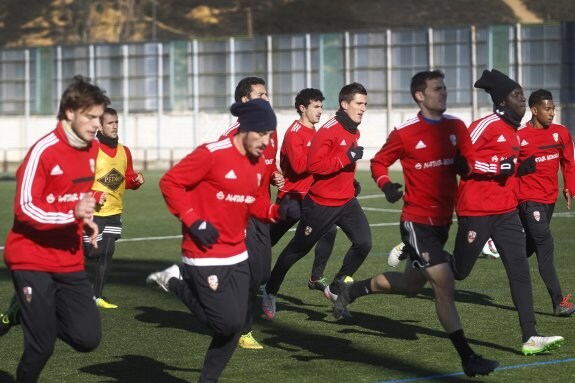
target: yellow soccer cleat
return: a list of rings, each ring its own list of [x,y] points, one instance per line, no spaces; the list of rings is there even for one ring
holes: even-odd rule
[[[115,309],[119,306],[108,302],[103,298],[99,297],[101,298],[96,298],[96,304],[99,308],[110,309]]]
[[[248,333],[240,336],[239,341],[239,345],[241,348],[248,349],[263,349],[263,347],[253,336],[252,332],[251,331]]]

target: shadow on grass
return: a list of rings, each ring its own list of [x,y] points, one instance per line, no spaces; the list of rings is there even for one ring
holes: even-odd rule
[[[135,316],[135,319],[141,322],[155,324],[157,328],[171,328],[184,330],[205,335],[211,335],[211,333],[206,326],[200,323],[182,304],[184,311],[165,310],[153,307],[143,306],[134,307],[136,310],[140,310],[142,313]]]
[[[0,370],[0,383],[15,383],[15,379],[14,378],[11,374],[6,371]]]
[[[112,379],[105,381],[110,383],[115,382],[130,383],[128,382],[149,383],[184,383],[188,381],[170,375],[169,371],[175,371],[194,372],[199,373],[200,369],[185,369],[172,367],[151,358],[138,355],[124,355],[118,357],[119,361],[108,362],[81,368],[79,371],[101,377],[107,377]]]

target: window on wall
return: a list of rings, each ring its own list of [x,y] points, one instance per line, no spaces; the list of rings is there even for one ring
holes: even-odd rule
[[[306,35],[300,35],[294,36],[290,35],[275,36],[272,43],[273,81],[273,103],[276,108],[287,108],[292,107],[295,94],[307,86],[306,81],[306,73],[307,68],[306,63],[306,50],[310,48],[306,44]]]
[[[1,99],[0,106],[0,112],[4,114],[23,114],[25,107],[25,75],[25,50],[6,50],[1,52],[0,71],[0,95]]]
[[[94,47],[95,55],[95,69],[97,82],[99,86],[106,90],[106,93],[111,100],[111,104],[117,108],[122,105],[124,93],[124,78],[123,53],[123,49],[121,45],[103,45]]]
[[[228,79],[229,75],[228,71],[229,65],[229,43],[226,39],[225,41],[202,41],[198,42],[198,72],[199,106],[201,110],[211,111],[216,110],[224,110],[229,103],[228,89],[229,89]]]
[[[521,26],[522,78],[526,98],[532,92],[538,89],[544,88],[552,92],[556,102],[560,101],[561,69],[561,29],[560,25],[546,25],[542,26]]]
[[[391,84],[392,104],[395,106],[400,106],[413,107],[413,100],[410,93],[411,78],[415,73],[429,69],[428,54],[427,30],[413,30],[411,31],[392,31],[391,36],[391,60],[392,66],[391,75]]]
[[[235,71],[230,78],[229,87],[229,91],[231,96],[227,106],[233,99],[236,87],[239,81],[246,77],[261,77],[267,84],[268,92],[270,92],[270,79],[267,78],[268,73],[267,54],[267,38],[264,36],[250,39],[239,39],[235,40],[235,53],[234,57],[235,63]]]
[[[433,30],[433,69],[440,69],[445,75],[445,82],[449,95],[448,100],[448,104],[453,106],[462,105],[469,105],[471,102],[471,88],[472,84],[471,73],[471,32],[469,28]]]
[[[386,33],[362,33],[351,35],[350,42],[350,71],[351,81],[359,82],[366,87],[369,96],[368,101],[370,108],[384,108],[387,104],[387,99],[386,95],[387,87],[387,50]]]

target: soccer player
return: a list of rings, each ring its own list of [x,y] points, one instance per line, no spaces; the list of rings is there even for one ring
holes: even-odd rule
[[[575,165],[573,141],[568,129],[564,126],[553,122],[555,114],[555,106],[551,92],[540,88],[530,95],[528,102],[532,115],[531,120],[518,130],[520,144],[518,173],[519,177],[519,215],[526,233],[527,241],[526,245],[528,258],[535,251],[539,268],[539,272],[546,286],[551,299],[553,313],[558,316],[571,316],[575,311],[575,305],[569,301],[570,295],[563,296],[559,280],[553,263],[554,245],[550,224],[558,194],[558,171],[560,166],[563,175],[564,183],[563,195],[566,201],[567,209],[571,208],[572,193],[575,189]]]
[[[285,184],[278,192],[277,198],[279,203],[287,194],[293,199],[301,202],[306,195],[313,181],[313,177],[307,170],[307,159],[312,139],[316,132],[315,126],[320,120],[323,110],[323,104],[324,96],[319,89],[307,88],[300,91],[295,98],[295,107],[300,118],[292,123],[285,134],[280,151],[280,164],[285,180]],[[322,291],[328,286],[323,274],[327,263],[333,249],[338,227],[333,225],[316,244],[315,251],[315,256],[308,284],[308,288]],[[279,221],[270,226],[271,243],[273,247],[297,221]]]
[[[267,317],[271,319],[276,316],[276,296],[287,273],[294,264],[308,253],[311,249],[335,224],[340,227],[352,243],[344,257],[343,264],[331,283],[324,290],[324,296],[334,302],[339,292],[339,280],[353,275],[361,265],[372,247],[371,233],[368,221],[355,195],[354,179],[357,161],[363,157],[363,147],[357,144],[360,134],[358,127],[366,110],[367,102],[367,91],[360,83],[351,83],[340,89],[339,102],[340,107],[335,116],[324,124],[313,137],[307,160],[307,170],[315,178],[302,204],[302,217],[298,224],[295,235],[278,257],[268,281],[264,287],[262,298],[262,308]]]
[[[246,318],[250,285],[250,270],[246,248],[245,233],[249,216],[253,215],[261,220],[293,219],[299,217],[300,212],[298,202],[287,199],[280,205],[271,205],[265,177],[267,171],[262,153],[270,142],[272,133],[276,128],[276,116],[268,102],[259,98],[243,103],[234,103],[231,108],[232,114],[238,117],[240,125],[238,133],[232,137],[200,146],[166,173],[160,181],[160,188],[169,210],[182,222],[182,264],[149,275],[146,283],[155,283],[166,291],[173,291],[202,323],[206,324],[213,333],[212,340],[206,355],[199,382],[216,382],[235,350]]]
[[[93,143],[100,123],[99,119],[110,101],[103,91],[81,76],[76,76],[61,97],[56,128],[33,145],[16,172],[17,185],[14,206],[14,224],[6,240],[4,260],[11,273],[20,309],[19,316],[24,335],[24,351],[17,369],[16,381],[28,383],[38,381],[41,372],[54,350],[58,337],[79,352],[90,352],[98,346],[101,338],[101,324],[98,310],[93,298],[93,291],[85,272],[82,245],[82,232],[86,229],[93,245],[97,246],[96,239],[98,228],[92,219],[96,202],[91,193],[98,148]]]
[[[452,219],[457,189],[457,169],[454,160],[459,152],[464,160],[460,167],[464,177],[468,175],[471,168],[467,162],[473,160],[473,148],[464,122],[455,117],[445,114],[447,95],[443,72],[435,70],[416,73],[411,80],[410,93],[420,109],[418,115],[393,130],[384,145],[371,161],[372,177],[383,192],[389,202],[394,203],[403,197],[404,201],[401,218],[400,233],[405,246],[403,250],[410,258],[403,273],[395,272],[386,272],[369,279],[352,283],[340,283],[340,294],[334,304],[334,317],[339,318],[347,305],[362,296],[375,293],[416,295],[428,281],[434,292],[437,317],[459,354],[464,371],[469,376],[489,374],[498,366],[498,362],[478,356],[471,348],[464,334],[454,300],[455,281],[449,263],[450,255],[442,249],[447,241]],[[401,161],[406,187],[405,196],[400,189],[401,185],[390,180],[389,168],[397,159]]]
[[[539,336],[536,329],[531,280],[525,245],[525,236],[517,209],[517,190],[516,161],[520,154],[517,130],[526,110],[525,99],[522,87],[503,73],[494,70],[485,70],[474,86],[490,94],[494,107],[494,113],[473,122],[468,129],[475,152],[475,160],[471,175],[460,180],[456,205],[456,211],[458,218],[458,228],[452,266],[456,280],[463,280],[469,275],[486,241],[491,237],[497,247],[508,277],[513,302],[518,312],[523,344],[522,351],[525,355],[537,354],[557,347],[565,341],[561,336]]]
[[[93,215],[95,224],[99,227],[98,248],[91,247],[87,236],[84,237],[84,253],[87,259],[97,259],[94,281],[94,295],[98,307],[110,309],[119,307],[103,298],[104,285],[111,270],[112,259],[115,249],[115,241],[121,237],[122,229],[122,215],[124,193],[126,189],[137,190],[144,182],[143,174],[134,171],[131,153],[128,147],[124,146],[118,142],[118,115],[115,109],[108,107],[100,119],[101,127],[97,134],[97,138],[100,144],[96,166],[94,183],[92,187],[93,195],[97,202],[96,209]]]
[[[272,250],[272,245],[270,237],[270,224],[250,216],[246,233],[246,244],[249,256],[248,262],[250,267],[251,283],[248,304],[247,318],[239,342],[239,346],[246,349],[263,349],[262,345],[254,338],[252,330],[256,298],[261,286],[269,277],[271,268]],[[269,102],[265,81],[258,77],[245,77],[237,85],[235,91],[235,102],[247,102],[253,99],[262,99]],[[267,172],[266,180],[275,186],[280,187],[284,186],[284,177],[278,170],[276,165],[277,145],[277,133],[274,129],[271,135],[269,144],[265,148],[263,154]],[[240,124],[237,120],[233,125],[226,130],[220,139],[231,138],[237,134],[240,128]],[[268,198],[271,196],[269,187],[267,187]]]

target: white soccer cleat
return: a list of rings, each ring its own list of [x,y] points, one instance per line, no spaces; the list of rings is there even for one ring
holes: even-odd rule
[[[492,239],[490,237],[482,249],[482,255],[488,258],[499,258],[500,256],[496,247]]]
[[[175,264],[162,271],[156,272],[149,275],[146,279],[146,284],[151,285],[156,285],[166,292],[169,292],[169,280],[172,278],[182,279],[180,270],[179,265]]]
[[[388,265],[392,267],[397,267],[401,261],[405,259],[406,255],[403,251],[405,244],[401,243],[393,247],[388,256]]]
[[[561,336],[551,336],[547,337],[541,336],[531,336],[528,341],[523,344],[522,349],[522,353],[525,355],[533,355],[541,353],[552,350],[561,346],[564,342],[564,338]]]

